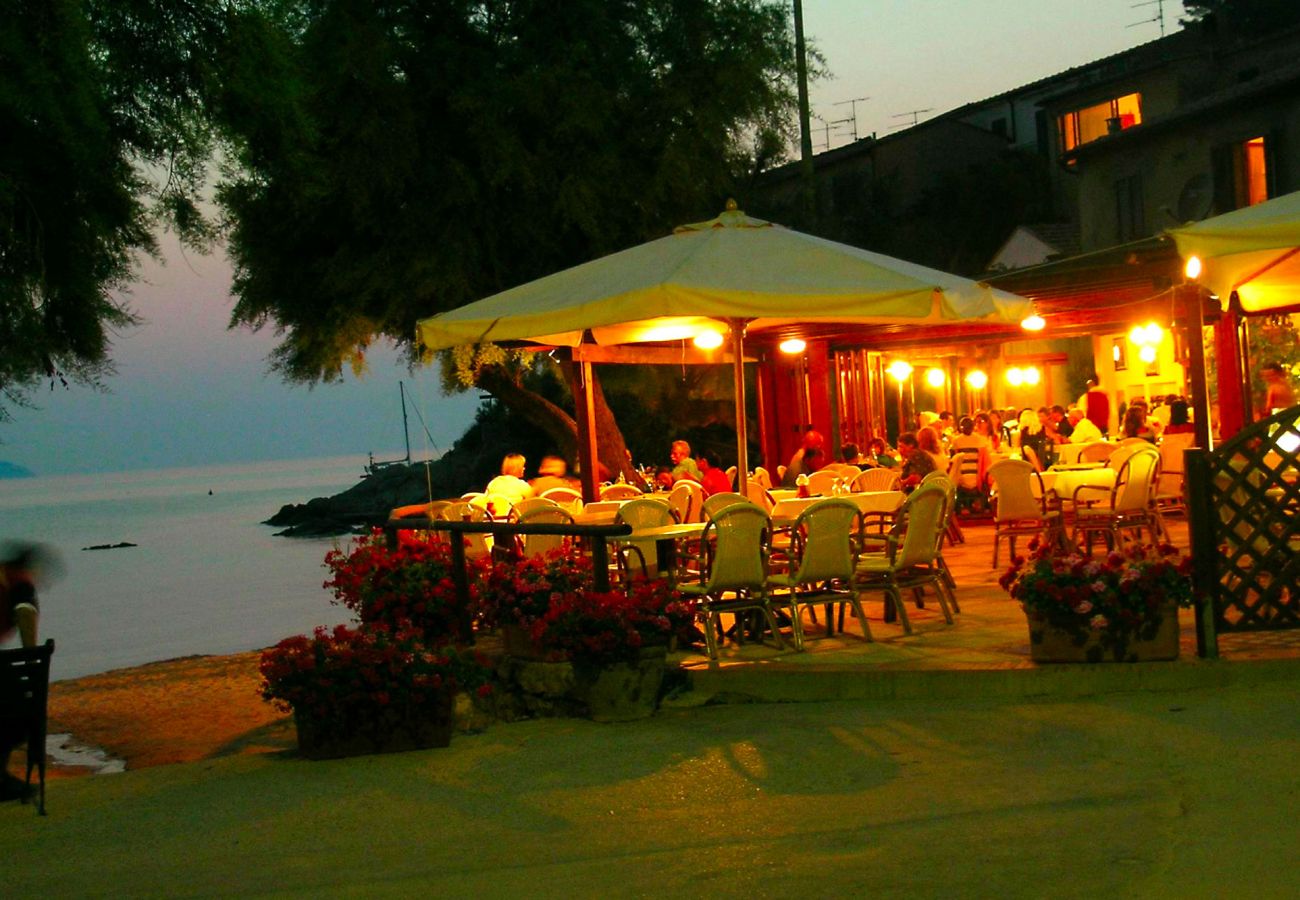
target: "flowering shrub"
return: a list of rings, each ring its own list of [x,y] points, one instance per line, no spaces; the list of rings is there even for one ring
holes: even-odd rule
[[[547,613],[553,597],[589,590],[593,582],[592,567],[589,559],[574,555],[561,547],[544,555],[512,560],[498,560],[487,570],[481,607],[484,623],[490,626],[513,624],[529,629]]]
[[[998,582],[1029,613],[1038,613],[1055,626],[1085,637],[1087,632],[1100,632],[1127,641],[1128,634],[1146,635],[1160,626],[1161,608],[1171,602],[1184,607],[1191,606],[1190,558],[1181,557],[1173,545],[1137,546],[1125,552],[1112,552],[1100,561],[1076,553],[1065,555],[1033,541],[1028,558],[1017,557]]]
[[[312,635],[289,637],[263,653],[260,663],[261,695],[279,707],[330,725],[344,734],[371,727],[387,710],[407,711],[436,709],[455,690],[487,690],[488,666],[486,660],[453,647],[431,647],[413,630],[393,631],[382,625],[353,628],[341,624],[333,629],[318,627]]]
[[[446,543],[421,540],[413,532],[399,532],[397,548],[390,550],[382,530],[376,528],[371,534],[355,539],[346,553],[337,549],[327,552],[324,564],[333,576],[322,585],[333,592],[336,601],[354,612],[363,624],[383,624],[394,630],[416,629],[430,643],[442,643],[460,636],[463,625],[478,616],[480,574],[474,568],[482,564],[467,559],[470,608],[465,610],[457,599],[453,581],[450,549]]]
[[[662,579],[636,581],[628,590],[601,592],[590,590],[570,591],[552,595],[548,610],[529,627],[533,637],[540,645],[580,663],[601,664],[635,661],[642,646],[666,645],[671,637],[688,631],[694,620],[693,602],[685,601]]]

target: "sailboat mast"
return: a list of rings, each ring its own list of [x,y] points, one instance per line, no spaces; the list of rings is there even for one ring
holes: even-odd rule
[[[404,382],[399,380],[399,394],[401,401],[406,455],[405,456],[405,462],[409,465],[411,461],[411,456],[407,413],[405,401],[404,388]]]

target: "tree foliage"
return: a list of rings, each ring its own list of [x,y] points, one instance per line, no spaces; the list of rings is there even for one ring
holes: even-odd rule
[[[9,404],[22,404],[42,378],[65,378],[93,384],[107,371],[111,331],[134,321],[130,311],[109,294],[127,284],[137,253],[154,251],[154,228],[165,222],[194,244],[211,234],[195,203],[211,144],[202,97],[206,75],[204,50],[220,33],[220,13],[214,4],[173,0],[4,0],[0,13],[0,281],[0,393]]]
[[[1185,22],[1201,21],[1211,17],[1248,34],[1262,34],[1271,30],[1300,23],[1300,5],[1293,0],[1183,0],[1183,6],[1186,17]]]
[[[299,4],[294,29],[248,26],[250,44],[286,48],[275,57],[276,76],[233,84],[224,102],[241,169],[219,195],[232,224],[230,250],[236,264],[236,323],[277,328],[283,334],[272,364],[290,379],[312,382],[337,378],[346,364],[358,364],[373,336],[385,335],[412,351],[416,319],[667,232],[674,224],[714,213],[767,134],[789,129],[791,51],[786,6],[767,0],[557,0],[401,2],[390,0],[321,0]]]

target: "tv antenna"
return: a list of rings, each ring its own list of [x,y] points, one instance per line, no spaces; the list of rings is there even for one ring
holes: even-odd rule
[[[1139,9],[1143,7],[1155,7],[1154,15],[1150,18],[1126,26],[1127,28],[1136,27],[1152,23],[1158,23],[1160,31],[1161,38],[1165,37],[1165,25],[1163,9],[1164,0],[1144,0],[1146,1],[1130,5],[1130,9]]]
[[[904,122],[891,126],[893,128],[908,127],[912,127],[918,124],[920,114],[933,111],[933,108],[923,108],[892,115],[891,118],[902,118],[911,117],[911,122]]]
[[[829,150],[830,148],[830,133],[831,123],[817,116],[813,116],[811,117],[821,124],[822,128],[820,129],[823,133],[823,142],[825,146],[824,149]]]
[[[852,137],[853,141],[858,141],[857,118],[856,105],[860,102],[866,102],[871,97],[860,97],[834,103],[835,106],[846,105],[851,105],[851,118],[839,120],[837,124],[849,122],[852,126]]]

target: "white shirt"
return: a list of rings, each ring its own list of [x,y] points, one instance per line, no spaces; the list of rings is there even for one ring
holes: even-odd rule
[[[499,475],[490,481],[486,487],[485,493],[489,495],[499,495],[509,500],[512,505],[534,495],[534,489],[526,481],[510,475]]]
[[[1104,439],[1101,430],[1086,417],[1081,419],[1074,425],[1074,429],[1069,439],[1069,443],[1077,444],[1094,442]]]

